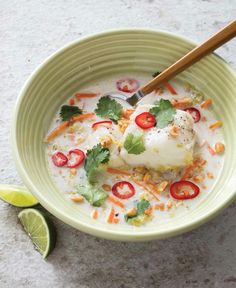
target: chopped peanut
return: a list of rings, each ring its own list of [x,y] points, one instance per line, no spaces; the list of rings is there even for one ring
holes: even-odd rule
[[[119,218],[114,218],[113,222],[114,224],[118,224],[119,222]]]
[[[122,111],[122,117],[126,119],[130,119],[130,116],[133,114],[134,110],[135,109],[126,109]]]
[[[152,213],[152,207],[151,206],[145,210],[144,213],[145,215],[150,216]]]
[[[146,172],[143,178],[143,180],[146,184],[151,178],[151,174],[147,172],[147,174]]]
[[[170,209],[172,208],[173,204],[174,203],[170,200],[167,204],[167,208]]]
[[[212,99],[207,99],[200,104],[201,108],[207,108],[212,105]]]
[[[130,217],[136,216],[137,214],[137,210],[135,208],[131,208],[127,211],[126,215]]]
[[[120,131],[122,132],[120,133],[124,133],[127,127],[128,127],[129,122],[130,121],[124,118],[121,118],[118,122],[118,126]]]
[[[162,211],[166,210],[165,209],[165,204],[163,203],[159,203],[155,205],[155,209]]]
[[[83,138],[78,138],[77,140],[77,144],[80,144],[84,142],[86,140]]]
[[[198,183],[202,183],[204,179],[204,176],[202,175],[197,175],[193,177],[193,180]]]
[[[107,184],[103,184],[102,187],[104,190],[108,192],[111,191],[111,187],[112,189],[111,185]]]
[[[69,126],[68,129],[68,133],[72,134],[73,133],[75,132],[75,127],[73,126]]]
[[[160,193],[164,191],[168,185],[168,181],[163,181],[159,183],[158,182],[157,188],[157,192]]]
[[[137,166],[135,169],[135,171],[140,172],[138,173],[144,174],[148,171],[147,170],[144,166]]]
[[[217,142],[215,145],[215,152],[218,154],[220,154],[224,152],[225,148],[224,144],[220,142]]]
[[[172,127],[171,125],[170,131],[170,135],[175,138],[178,136],[180,128],[174,125]]]
[[[174,99],[171,101],[172,105],[176,108],[187,108],[187,107],[192,105],[192,98],[190,97],[182,97],[184,98]]]
[[[84,198],[82,196],[78,195],[71,195],[70,198],[73,202],[80,203],[84,201]]]
[[[70,174],[75,176],[77,173],[77,169],[73,168],[70,169]]]
[[[210,172],[207,172],[207,177],[210,179],[214,179],[214,175]]]
[[[112,143],[112,138],[109,136],[107,135],[101,138],[101,145],[104,147],[109,147]]]

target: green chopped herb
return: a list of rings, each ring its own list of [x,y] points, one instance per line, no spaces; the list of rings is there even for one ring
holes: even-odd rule
[[[77,186],[77,192],[81,195],[92,205],[96,207],[100,207],[104,202],[106,199],[108,195],[108,193],[101,188],[99,188],[88,183],[84,184],[81,184]]]
[[[104,148],[101,144],[98,144],[91,149],[87,151],[86,156],[84,168],[86,172],[89,182],[93,182],[94,176],[94,174],[101,164],[107,163],[109,160],[110,153],[108,148]]]
[[[125,220],[127,223],[132,225],[139,226],[141,225],[149,219],[150,217],[144,214],[145,210],[149,208],[150,206],[150,202],[144,199],[141,200],[141,201],[137,203],[137,209],[136,207],[137,213],[135,216],[130,216],[126,215],[124,216]]]
[[[143,140],[143,135],[140,135],[136,136],[131,133],[129,133],[126,138],[124,144],[124,148],[127,150],[128,154],[133,154],[137,155],[143,153],[145,150],[145,148]]]
[[[64,105],[61,107],[60,114],[61,120],[64,121],[70,120],[71,118],[77,115],[78,115],[82,114],[82,110],[79,107],[75,106],[68,105]]]
[[[121,118],[122,109],[123,109],[122,105],[115,100],[110,98],[109,96],[105,96],[101,98],[100,99],[95,110],[95,113],[99,116],[103,118],[108,118],[116,122]]]
[[[176,111],[169,100],[162,99],[158,102],[157,102],[153,108],[151,108],[149,112],[153,114],[156,118],[157,123],[157,127],[162,128],[166,127],[167,125],[173,121]]]

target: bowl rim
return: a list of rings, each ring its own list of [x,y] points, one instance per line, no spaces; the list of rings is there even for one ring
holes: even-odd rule
[[[129,33],[142,32],[153,33],[170,36],[191,45],[196,46],[197,43],[184,36],[173,33],[168,31],[150,28],[128,28],[111,29],[104,31],[87,35],[70,42],[54,52],[50,55],[39,65],[35,68],[26,81],[21,89],[16,101],[16,102],[13,112],[11,127],[11,146],[18,173],[26,186],[39,201],[41,205],[53,215],[61,220],[65,223],[79,230],[92,235],[112,240],[125,241],[145,241],[164,238],[171,237],[184,233],[193,229],[212,219],[224,209],[231,204],[236,197],[236,191],[216,206],[196,219],[189,223],[183,224],[173,228],[159,232],[145,231],[136,231],[132,235],[128,232],[116,231],[115,230],[111,231],[98,227],[100,226],[91,225],[85,222],[76,221],[69,215],[59,210],[51,203],[43,199],[40,194],[39,189],[35,186],[33,181],[29,177],[27,172],[22,162],[20,154],[18,150],[17,138],[16,135],[17,121],[21,103],[25,93],[40,71],[51,61],[58,55],[80,43],[95,39],[98,37],[110,35],[114,33],[120,33],[131,32]],[[225,65],[236,78],[236,73],[226,61],[222,57],[215,53],[209,54],[216,58],[219,63]]]

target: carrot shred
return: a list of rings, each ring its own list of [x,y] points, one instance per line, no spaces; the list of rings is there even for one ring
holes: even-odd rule
[[[97,210],[93,210],[91,214],[91,216],[95,221],[98,217],[98,211]]]
[[[115,211],[114,207],[112,207],[109,213],[107,221],[109,223],[113,223],[113,222],[115,215]]]
[[[118,174],[127,175],[128,176],[132,174],[128,171],[126,170],[119,169],[108,167],[107,170],[108,173],[114,174]]]
[[[182,177],[181,180],[184,180],[189,179],[193,171],[193,166],[191,165],[187,167],[186,168]]]
[[[222,122],[220,121],[218,121],[209,126],[210,129],[215,129],[222,126]]]
[[[207,147],[208,150],[213,157],[216,153],[212,147],[208,144]]]
[[[204,108],[205,109],[212,105],[212,99],[207,99],[200,104],[201,108]]]
[[[159,201],[159,199],[150,189],[146,189],[148,188],[143,184],[137,180],[135,179],[132,180],[138,185],[144,189],[149,193],[158,201]]]
[[[111,195],[109,195],[108,198],[108,200],[112,202],[114,204],[122,208],[126,207],[125,206],[123,203]]]
[[[46,142],[50,142],[52,140],[64,131],[65,128],[69,126],[69,124],[86,119],[91,117],[95,114],[93,113],[88,113],[86,114],[80,115],[73,117],[68,121],[64,121],[49,134],[46,139]]]
[[[173,95],[177,95],[178,94],[174,87],[168,82],[165,82],[164,85],[169,92]]]
[[[99,94],[95,93],[75,93],[75,95],[74,95],[77,99],[86,98],[92,98],[97,96]]]

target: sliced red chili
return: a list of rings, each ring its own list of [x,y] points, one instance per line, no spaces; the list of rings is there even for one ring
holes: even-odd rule
[[[79,149],[74,149],[69,151],[69,158],[68,156],[69,160],[67,166],[69,168],[75,168],[80,166],[84,160],[85,159],[85,155],[83,151]]]
[[[135,193],[135,189],[133,185],[129,182],[125,181],[120,181],[113,185],[112,190],[113,195],[121,199],[127,199],[132,197]]]
[[[193,118],[194,122],[195,123],[199,122],[201,118],[201,115],[199,110],[193,107],[189,107],[191,108],[187,108],[183,110],[187,112],[190,114],[191,114],[192,118]]]
[[[136,80],[131,78],[127,78],[125,79],[121,79],[116,82],[116,85],[118,90],[123,92],[130,93],[135,92],[139,87],[139,82]]]
[[[140,128],[144,129],[148,129],[154,127],[156,124],[156,119],[154,115],[148,112],[144,112],[142,113],[137,116],[136,115],[135,122]]]
[[[65,166],[63,165],[67,164],[68,160],[67,156],[61,152],[57,151],[59,152],[55,152],[52,156],[52,162],[53,162],[55,166],[60,167]]]
[[[183,180],[181,181],[175,182],[171,184],[170,189],[170,193],[172,197],[179,200],[183,200],[192,199],[198,196],[200,192],[200,190],[198,186],[191,182],[189,181]]]
[[[96,122],[92,124],[92,128],[95,129],[99,126],[102,125],[100,126],[110,127],[108,126],[112,125],[112,121],[110,120],[104,120],[102,121]]]

